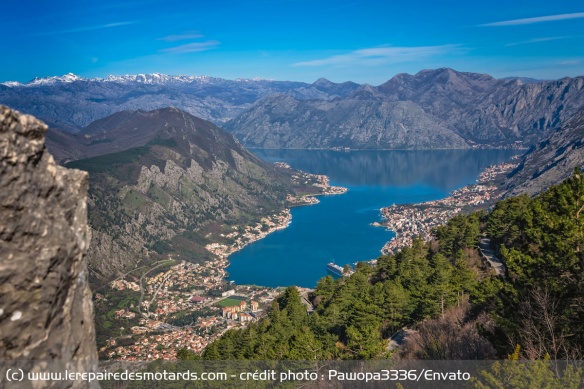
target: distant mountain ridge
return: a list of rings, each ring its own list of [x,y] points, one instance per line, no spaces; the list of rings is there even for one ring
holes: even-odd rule
[[[273,94],[288,94],[300,99],[331,99],[344,96],[359,86],[352,83],[335,84],[330,81],[312,84],[300,82],[266,80],[262,79],[242,79],[230,80],[207,76],[173,76],[159,73],[117,76],[109,76],[105,78],[83,78],[70,73],[59,77],[37,78],[27,83],[11,82],[0,83],[0,102],[42,119],[52,127],[74,133],[94,121],[123,110],[141,110],[148,111],[173,106],[201,118],[220,124],[233,118],[260,98]]]
[[[526,147],[537,143],[584,105],[584,77],[564,78],[560,80],[525,83],[518,79],[500,80],[484,74],[460,72],[447,68],[432,70],[423,70],[415,75],[399,74],[378,87],[363,85],[347,96],[329,100],[300,100],[290,96],[267,96],[224,126],[249,147],[268,148],[321,148],[344,147],[364,149],[508,147]]]
[[[0,83],[0,101],[46,121],[51,127],[74,133],[91,123],[120,111],[151,110],[172,106],[225,127],[249,147],[268,148],[324,148],[345,147],[363,149],[417,149],[495,147],[529,147],[538,143],[584,105],[584,76],[545,81],[513,77],[497,79],[485,74],[460,72],[447,68],[421,71],[414,75],[398,74],[380,86],[362,85],[352,82],[336,83],[321,78],[311,84],[301,82],[248,79],[227,80],[208,76],[173,76],[156,73],[95,78],[83,78],[73,74],[37,79],[25,84],[10,82]]]
[[[208,83],[228,81],[224,79],[210,76],[194,76],[168,75],[159,73],[128,75],[112,75],[102,78],[98,77],[90,78],[86,78],[78,76],[72,73],[69,73],[62,76],[38,77],[26,83],[11,81],[0,83],[9,87],[36,87],[46,85],[53,85],[61,83],[69,83],[78,81],[107,82],[137,83],[150,84],[189,83],[196,82],[203,84]],[[265,79],[258,78],[252,79],[246,79],[240,78],[233,81],[241,82],[272,81]]]
[[[131,148],[144,146],[153,141],[167,128],[177,124],[168,122],[167,112],[183,113],[179,109],[172,107],[157,110],[149,111],[138,110],[134,111],[121,111],[105,118],[96,120],[75,134],[71,134],[57,129],[50,129],[47,138],[47,146],[53,154],[58,163],[62,163],[126,150]]]

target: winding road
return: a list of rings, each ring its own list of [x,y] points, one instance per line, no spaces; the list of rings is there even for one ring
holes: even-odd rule
[[[490,267],[494,269],[497,275],[504,275],[506,270],[505,266],[501,259],[496,256],[490,245],[490,238],[485,236],[481,238],[479,245],[479,250],[482,256],[486,259],[490,266]]]

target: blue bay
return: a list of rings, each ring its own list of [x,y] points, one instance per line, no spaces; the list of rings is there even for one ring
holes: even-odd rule
[[[342,266],[357,261],[377,258],[384,243],[393,238],[393,232],[369,224],[380,220],[379,211],[381,207],[402,203],[414,203],[444,198],[453,190],[476,181],[479,173],[487,166],[502,162],[519,153],[515,150],[443,150],[421,151],[357,151],[343,152],[319,150],[252,150],[261,158],[269,162],[283,161],[295,168],[309,172],[329,175],[332,184],[348,187],[349,191],[344,195],[321,196],[317,205],[292,208],[292,222],[288,228],[273,233],[230,256],[229,279],[239,284],[252,284],[268,286],[282,286],[295,285],[313,288],[318,280],[327,275],[326,264],[332,261]]]

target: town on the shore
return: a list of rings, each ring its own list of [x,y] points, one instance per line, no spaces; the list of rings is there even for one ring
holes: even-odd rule
[[[129,293],[140,297],[138,306],[131,305],[111,311],[110,320],[121,324],[119,336],[113,336],[99,349],[101,358],[127,361],[162,360],[176,360],[178,351],[184,349],[194,353],[201,353],[208,344],[230,329],[244,326],[261,318],[275,297],[281,293],[281,288],[241,285],[226,281],[229,255],[262,238],[273,232],[289,226],[292,216],[289,208],[275,214],[261,218],[257,224],[245,226],[232,226],[232,231],[218,235],[224,243],[211,243],[204,246],[215,258],[202,263],[192,263],[170,259],[164,263],[158,264],[140,278],[129,273],[111,282],[108,287],[120,293]],[[314,192],[296,196],[288,195],[287,200],[290,207],[315,204],[319,202],[315,196],[341,194],[346,192],[348,188],[331,186],[328,176],[295,171],[291,178],[294,184],[316,188]],[[95,304],[107,304],[107,297],[96,292]],[[287,163],[277,162],[276,167],[284,169],[292,169]],[[298,288],[307,301],[310,289]]]
[[[381,215],[385,219],[381,222],[376,222],[372,225],[388,228],[397,235],[382,247],[382,254],[388,254],[397,252],[403,248],[412,244],[414,238],[419,238],[425,241],[432,240],[432,229],[444,224],[450,219],[469,207],[486,206],[499,199],[502,193],[494,183],[499,178],[507,174],[518,166],[518,163],[510,162],[488,167],[480,174],[476,184],[469,185],[451,192],[449,196],[443,199],[414,204],[402,204],[389,206],[381,209]]]
[[[128,326],[124,328],[126,334],[110,338],[105,346],[101,346],[100,353],[110,359],[129,361],[153,360],[157,359],[172,360],[176,359],[178,350],[185,349],[197,354],[202,352],[207,345],[229,329],[242,326],[259,319],[264,313],[265,309],[280,292],[280,288],[273,288],[244,285],[236,285],[225,282],[227,261],[223,257],[200,264],[182,261],[170,260],[169,265],[151,276],[138,279],[132,276],[126,276],[109,283],[111,288],[120,291],[131,291],[141,295],[139,306],[131,306],[116,310],[113,320],[121,322]],[[106,297],[99,295],[96,298],[96,304]]]
[[[229,255],[279,229],[284,228],[291,223],[291,213],[288,209],[263,218],[255,226],[233,227],[233,231],[221,234],[221,238],[231,243],[209,243],[206,248],[215,258],[202,263],[192,263],[169,258],[150,269],[139,278],[131,272],[109,283],[109,290],[139,296],[139,304],[119,307],[110,311],[109,320],[116,322],[120,334],[114,333],[100,349],[100,356],[107,359],[127,361],[162,360],[176,360],[181,349],[197,354],[201,353],[208,344],[230,329],[243,327],[261,318],[282,289],[247,285],[239,285],[226,281]],[[451,218],[468,207],[488,204],[500,196],[493,182],[516,167],[517,163],[505,163],[490,167],[483,171],[475,184],[453,191],[448,198],[417,204],[393,205],[380,210],[385,221],[372,223],[395,231],[396,237],[383,247],[382,253],[392,253],[411,243],[414,237],[430,240],[432,228],[445,223]],[[338,194],[346,192],[346,188],[331,186],[327,176],[299,172],[294,174],[294,180],[301,184],[311,183],[320,190],[321,194]],[[314,195],[288,196],[290,207],[318,203]],[[95,304],[107,304],[107,296],[96,292]],[[298,288],[308,306],[310,289]],[[290,168],[287,164],[277,163],[280,168]]]

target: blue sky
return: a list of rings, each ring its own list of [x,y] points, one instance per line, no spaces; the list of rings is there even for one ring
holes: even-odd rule
[[[584,2],[555,0],[505,1],[418,1],[300,0],[198,1],[56,0],[43,2],[24,0],[4,2],[0,16],[3,53],[0,63],[0,82],[11,80],[25,82],[37,77],[60,75],[70,72],[86,77],[157,72],[176,75],[207,75],[225,78],[261,78],[312,82],[321,77],[338,82],[349,80],[377,85],[402,72],[415,73],[422,69],[448,67],[458,70],[488,73],[497,77],[522,76],[547,79],[584,75]]]

